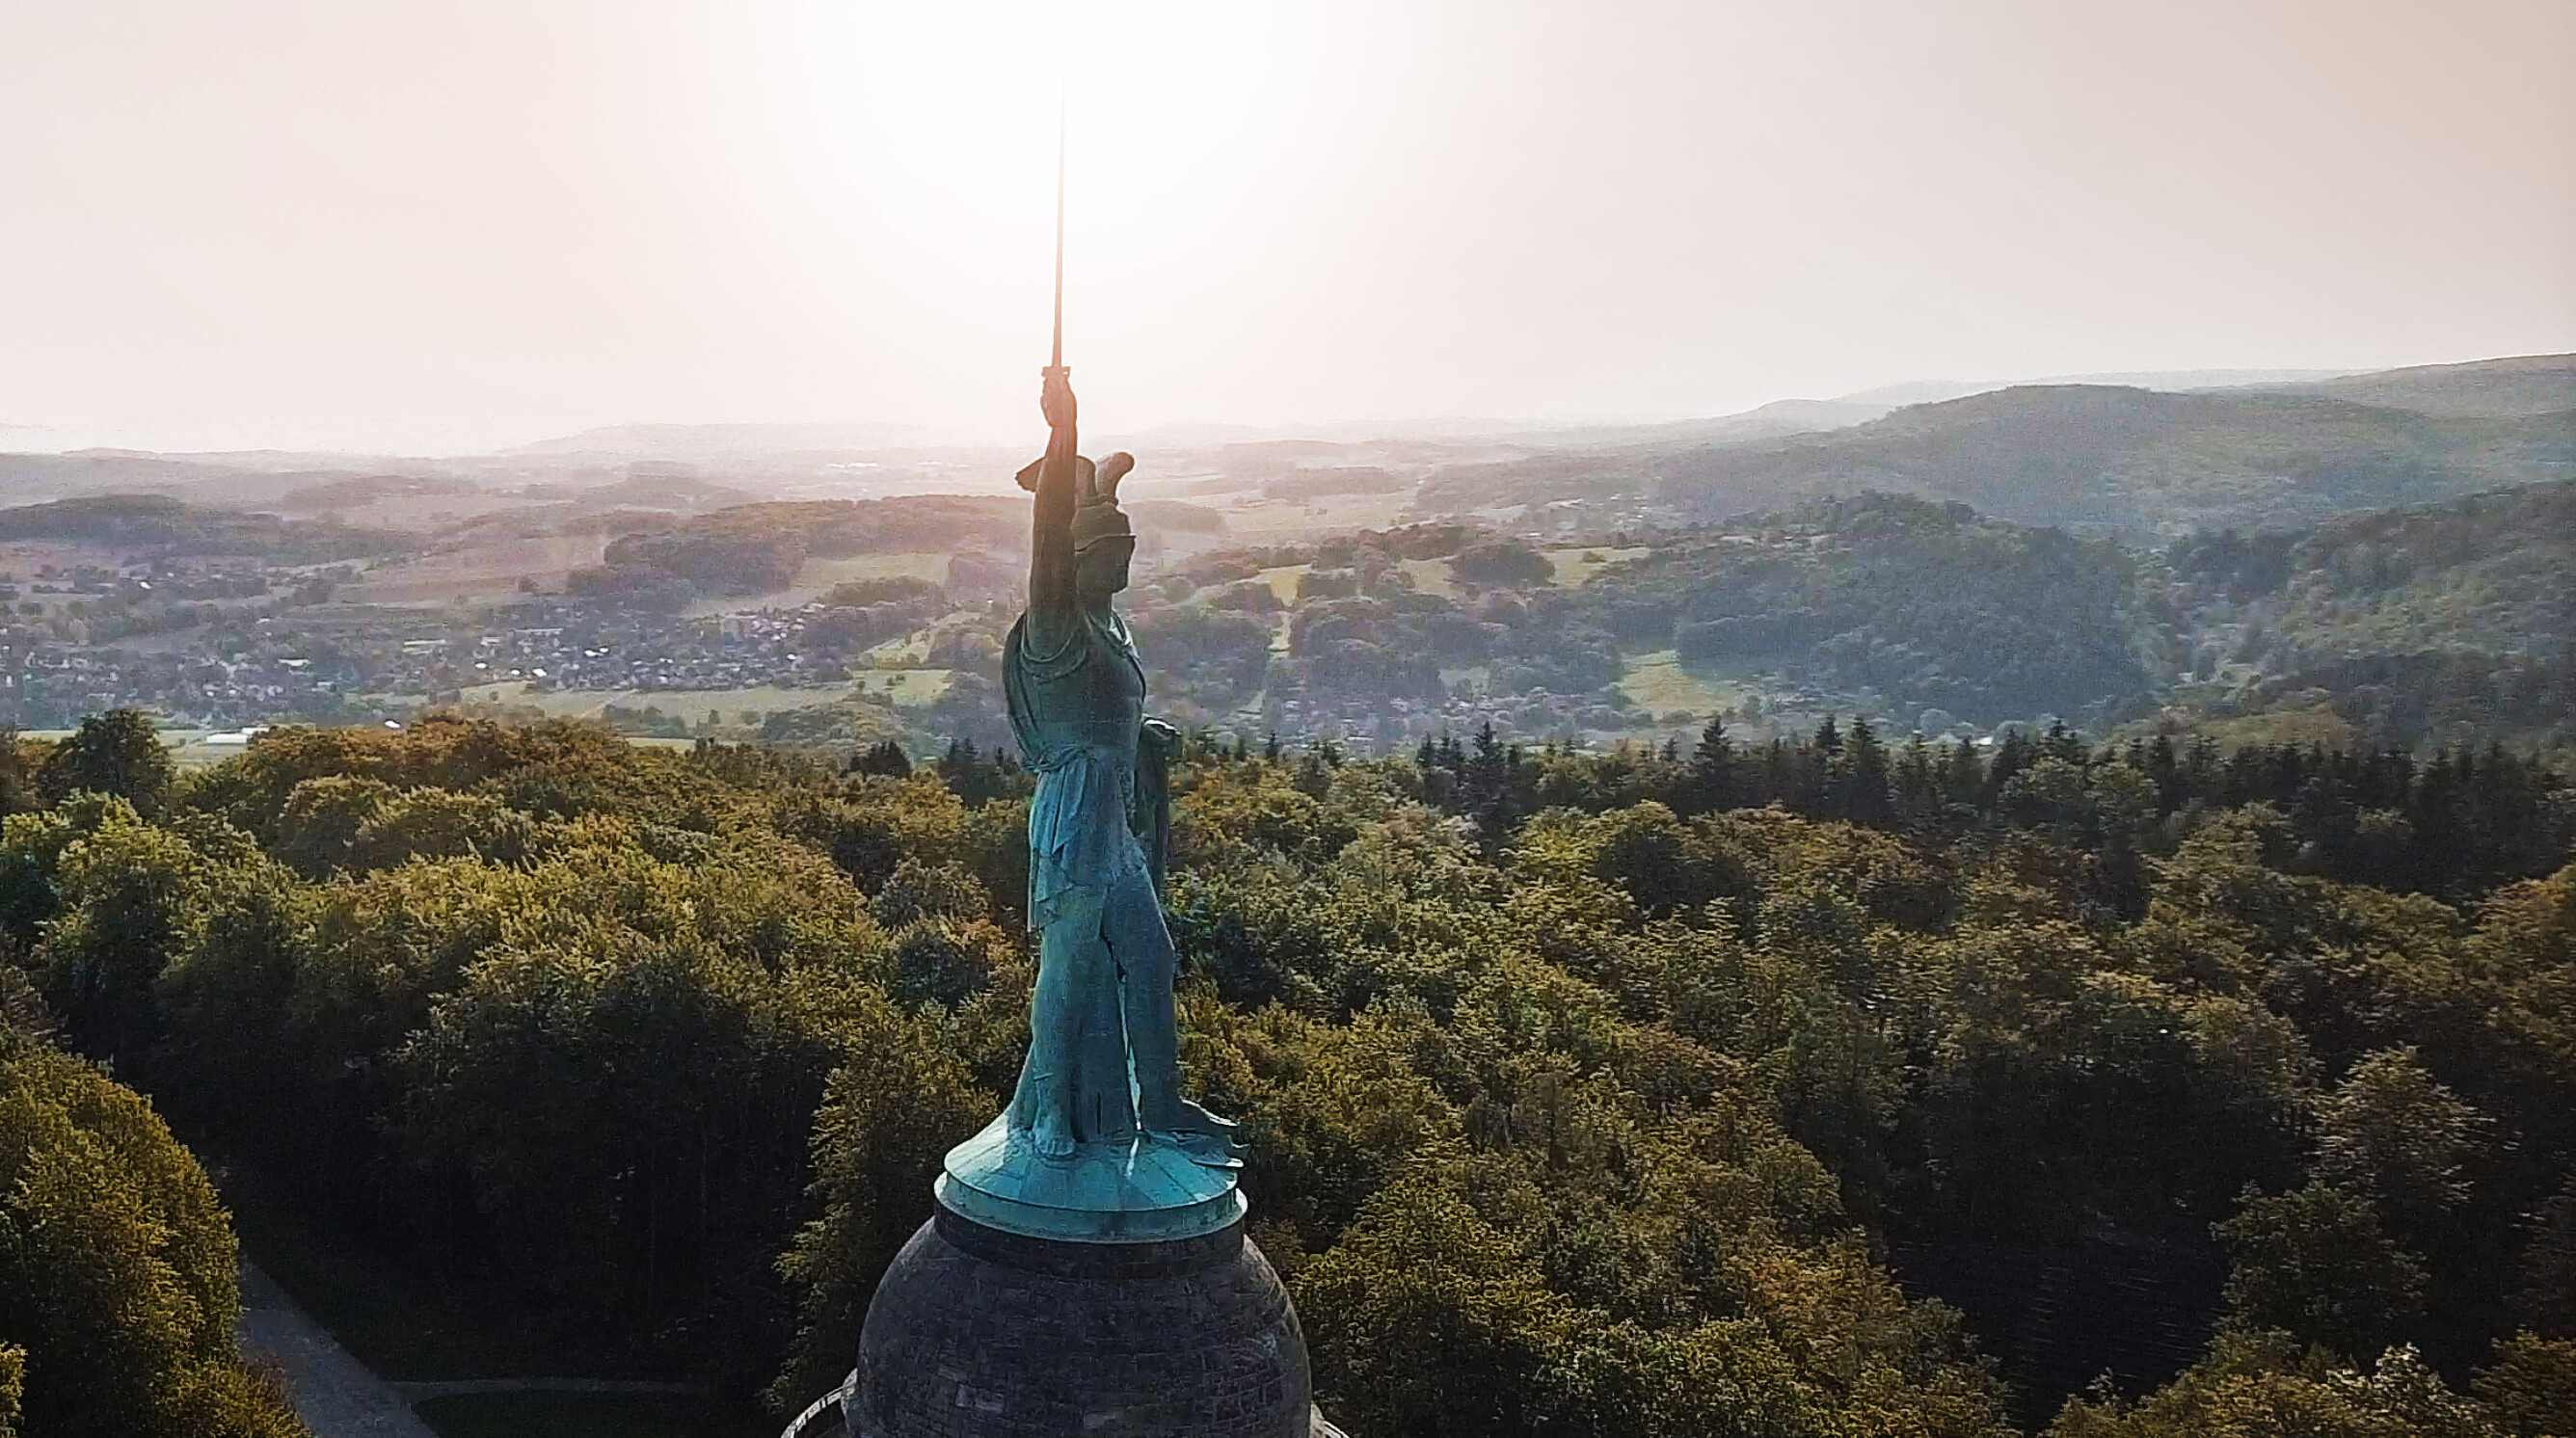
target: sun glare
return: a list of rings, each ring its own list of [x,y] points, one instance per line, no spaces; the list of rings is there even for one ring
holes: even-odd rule
[[[750,142],[767,153],[750,158],[805,194],[818,226],[802,243],[827,245],[859,233],[878,254],[894,251],[893,271],[845,277],[861,306],[941,315],[940,327],[963,339],[999,328],[1044,339],[1060,113],[1067,131],[1068,343],[1082,356],[1085,321],[1111,305],[1134,308],[1229,288],[1246,261],[1241,231],[1258,228],[1260,198],[1317,102],[1314,28],[1252,7],[1167,4],[1100,7],[911,4],[813,7],[774,32],[753,83],[765,122]]]

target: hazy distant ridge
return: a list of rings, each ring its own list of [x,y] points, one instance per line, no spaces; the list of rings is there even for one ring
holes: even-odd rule
[[[739,423],[697,424],[641,423],[597,428],[513,448],[504,453],[525,456],[565,456],[588,455],[631,458],[709,458],[732,454],[859,451],[897,447],[911,448],[938,442],[938,433],[922,426],[887,423],[857,424],[785,424]]]
[[[2540,356],[2276,385],[2177,392],[2098,384],[2021,385],[1903,409],[1849,428],[1751,441],[1650,444],[1596,459],[1571,451],[1453,469],[1427,485],[1420,504],[1426,512],[1462,512],[1501,504],[1620,503],[1679,520],[1715,518],[1825,496],[1881,490],[1963,501],[2000,518],[2142,537],[2207,526],[2299,527],[2357,508],[2417,504],[2576,474],[2576,356]]]
[[[2361,403],[2441,416],[2501,418],[2545,415],[2576,410],[2576,355],[2557,354],[2511,357],[2449,365],[2417,366],[2294,385],[2266,386],[2286,391],[2328,395]]]

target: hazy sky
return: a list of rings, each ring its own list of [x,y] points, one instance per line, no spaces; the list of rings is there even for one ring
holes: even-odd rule
[[[0,422],[161,445],[360,443],[455,450],[626,421],[890,421],[1034,436],[1035,368],[1043,362],[1059,77],[1071,83],[1070,359],[1093,427],[1469,415],[1575,419],[1703,415],[1905,380],[2197,367],[2369,367],[2576,348],[2576,3],[1709,3],[966,4],[477,0],[0,0]]]

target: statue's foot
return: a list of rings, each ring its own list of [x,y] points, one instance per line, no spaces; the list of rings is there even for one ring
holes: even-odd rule
[[[1242,1124],[1216,1116],[1194,1101],[1182,1100],[1180,1106],[1184,1115],[1181,1127],[1186,1130],[1197,1130],[1236,1146],[1246,1143],[1248,1137]]]
[[[1197,1103],[1181,1100],[1174,1103],[1173,1123],[1155,1130],[1152,1137],[1176,1148],[1195,1163],[1214,1168],[1241,1168],[1248,1138],[1243,1125],[1216,1116]]]
[[[1076,1141],[1068,1123],[1059,1115],[1049,1114],[1040,1117],[1031,1125],[1030,1138],[1032,1145],[1042,1157],[1052,1160],[1070,1159],[1076,1152]]]
[[[1192,1162],[1205,1167],[1224,1169],[1241,1169],[1243,1148],[1220,1136],[1194,1130],[1181,1130],[1173,1132],[1156,1132],[1151,1135],[1153,1141],[1173,1147]]]
[[[1156,1101],[1150,1101],[1145,1109],[1149,1131],[1159,1134],[1199,1132],[1238,1142],[1244,1137],[1243,1125],[1217,1116],[1197,1103],[1166,1093]]]

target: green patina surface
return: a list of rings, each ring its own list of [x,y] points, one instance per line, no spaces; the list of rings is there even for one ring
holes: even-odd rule
[[[1067,424],[1039,469],[1030,605],[1004,641],[1003,683],[1014,739],[1038,783],[1029,807],[1029,920],[1039,939],[1040,972],[1031,999],[1031,1045],[1010,1105],[989,1127],[948,1154],[937,1192],[951,1212],[1020,1236],[1097,1243],[1165,1241],[1216,1232],[1243,1218],[1236,1126],[1187,1101],[1181,1089],[1173,986],[1177,961],[1158,893],[1169,824],[1166,760],[1178,733],[1146,716],[1144,668],[1112,598],[1125,585],[1131,528],[1119,509],[1114,485],[1129,461],[1116,455],[1106,470],[1076,456]]]
[[[938,1198],[952,1211],[986,1225],[1024,1236],[1088,1242],[1155,1242],[1194,1237],[1220,1230],[1242,1218],[1247,1208],[1232,1169],[1208,1167],[1169,1144],[1141,1140],[1126,1147],[1086,1142],[1068,1159],[1050,1159],[1013,1137],[1006,1119],[999,1119],[949,1153]]]

